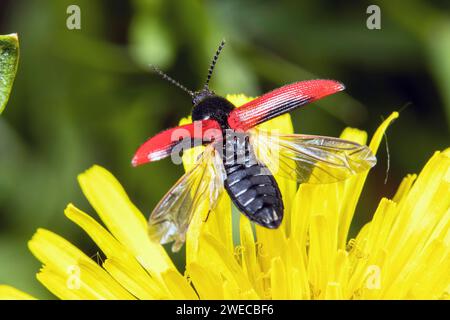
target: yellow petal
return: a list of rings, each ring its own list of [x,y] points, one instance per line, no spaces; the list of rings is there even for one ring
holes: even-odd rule
[[[278,257],[285,258],[287,239],[284,230],[281,225],[278,229],[270,229],[257,225],[255,225],[258,249],[258,258],[261,266],[261,270],[264,274],[268,273],[270,268],[272,259]]]
[[[60,299],[71,300],[77,299],[96,300],[122,300],[135,299],[132,295],[125,290],[106,273],[105,271],[98,267],[80,262],[78,265],[74,265],[72,270],[68,269],[66,274],[61,273],[60,270],[54,269],[50,266],[44,266],[37,275],[38,280]]]
[[[272,260],[271,271],[271,287],[272,299],[279,300],[288,299],[288,285],[285,268],[282,260],[278,256]]]
[[[445,240],[449,238],[450,230],[450,201],[448,194],[450,187],[450,149],[443,152],[438,152],[431,158],[417,178],[413,175],[408,176],[402,183],[395,197],[398,203],[386,199],[382,200],[371,222],[364,227],[357,236],[358,250],[362,254],[358,259],[355,249],[350,252],[354,265],[349,286],[349,292],[359,291],[362,298],[413,299],[437,299],[445,296],[450,280],[448,273],[450,266],[450,243]],[[379,269],[379,288],[371,288],[367,286],[366,272],[370,268]]]
[[[313,206],[316,202],[312,201],[313,197],[318,194],[316,191],[317,185],[301,184],[298,189],[296,194],[291,212],[291,217],[292,223],[290,237],[296,240],[298,247],[302,248],[306,248],[307,244],[307,240],[308,230],[310,223],[310,219],[314,210],[312,210]]]
[[[380,145],[381,142],[387,129],[392,122],[399,117],[399,113],[397,112],[393,112],[387,119],[383,121],[383,122],[377,129],[373,136],[369,145],[369,148],[372,150],[373,154],[376,154]]]
[[[207,268],[196,262],[193,262],[186,266],[189,271],[189,276],[197,291],[201,300],[219,300],[224,299],[224,295],[223,291],[221,275],[213,269]]]
[[[306,247],[299,247],[297,244],[296,239],[290,237],[287,242],[285,252],[286,250],[286,254],[284,258],[285,263],[287,283],[288,283],[289,297],[291,299],[309,299],[311,291],[310,284],[308,277],[307,267],[306,269],[307,258]]]
[[[129,260],[134,258],[122,244],[118,241],[105,229],[96,221],[91,217],[77,208],[73,204],[69,204],[64,212],[67,217],[72,221],[81,227],[105,254],[108,257],[115,257],[125,261]]]
[[[198,296],[193,289],[186,280],[180,273],[175,270],[169,269],[161,275],[164,280],[168,290],[172,295],[171,299],[184,300],[197,300]]]
[[[40,282],[52,293],[58,298],[62,300],[92,300],[99,299],[98,295],[97,295],[89,290],[87,290],[79,284],[79,278],[76,280],[59,273],[57,270],[46,267],[43,267],[40,271],[36,276],[39,282]]]
[[[101,219],[115,238],[131,251],[136,258],[149,272],[160,273],[169,269],[176,270],[172,262],[162,246],[158,243],[151,241],[147,232],[147,224],[146,220],[142,214],[130,200],[122,187],[112,174],[105,169],[99,166],[94,166],[84,173],[79,175],[78,179],[84,194],[94,208]]]
[[[250,221],[244,215],[240,215],[240,237],[242,256],[242,265],[243,269],[252,285],[260,296],[264,296],[264,283],[262,277],[262,273],[259,265],[257,260],[257,256],[256,247]]]
[[[206,224],[207,228],[206,230],[213,236],[219,240],[229,253],[233,253],[234,249],[233,242],[232,217],[232,209],[231,200],[227,193],[224,190],[215,209],[211,213],[212,217],[211,215],[208,219]]]
[[[347,251],[343,250],[338,250],[337,255],[335,262],[335,269],[336,267],[335,276],[335,282],[340,285],[341,292],[343,297],[347,298],[350,296],[348,292],[348,280],[352,270],[351,269],[349,258]]]
[[[330,300],[338,300],[343,299],[342,289],[340,283],[334,282],[329,282],[327,285],[325,293],[325,299]]]
[[[119,242],[105,229],[92,218],[71,204],[69,204],[65,211],[66,216],[85,230],[90,237],[106,255],[109,259],[109,263],[105,263],[104,267],[115,279],[131,292],[134,292],[136,288],[132,286],[133,291],[124,285],[129,283],[133,286],[133,280],[138,279],[146,283],[151,287],[151,295],[154,297],[168,297],[170,294],[162,281],[152,279],[149,275],[136,260],[130,251]],[[132,275],[132,279],[126,279],[123,270],[127,270],[128,274]],[[146,299],[150,299],[148,295],[144,295]]]
[[[343,130],[343,131],[340,136],[341,139],[352,141],[362,145],[365,145],[367,142],[367,132],[354,128],[348,127]]]
[[[390,253],[386,262],[385,273],[386,281],[390,284],[382,290],[384,295],[389,296],[393,288],[398,287],[399,280],[408,278],[418,266],[426,264],[429,256],[434,251],[430,251],[430,246],[435,246],[439,243],[445,248],[443,252],[448,252],[449,247],[445,240],[449,233],[450,219],[450,199],[448,195],[450,188],[450,181],[447,176],[450,169],[450,149],[441,153],[437,152],[428,162],[398,208],[398,212],[386,244],[386,248]],[[414,284],[405,280],[402,287],[403,294]],[[428,268],[427,272],[433,273]],[[433,282],[433,278],[428,281]]]
[[[348,233],[355,210],[358,201],[368,173],[367,171],[366,173],[362,173],[348,179],[341,184],[344,186],[344,194],[339,195],[342,205],[340,213],[340,218],[338,238],[338,244],[340,249],[344,249],[346,245]],[[376,154],[382,139],[389,125],[399,116],[398,112],[393,112],[378,128],[372,138],[369,147],[374,155]],[[348,131],[344,131],[342,137],[346,139],[360,143],[366,139],[366,134],[358,130],[352,130]]]
[[[386,243],[394,221],[397,215],[397,203],[384,198],[380,202],[378,207],[371,222],[365,225],[358,235],[356,241],[352,242],[352,247],[349,254],[350,260],[354,263],[348,285],[348,294],[351,296],[355,291],[360,291],[362,295],[367,294],[373,295],[375,293],[363,289],[367,287],[367,274],[370,270],[371,273],[377,272],[378,269],[383,270],[387,254],[386,249]],[[385,281],[384,277],[380,280]],[[375,299],[375,296],[370,297]]]
[[[232,103],[237,107],[241,107],[242,105],[255,99],[255,97],[249,97],[243,94],[228,94],[227,96],[226,94],[226,99],[230,101]]]
[[[189,266],[191,262],[196,261],[197,257],[200,235],[205,227],[205,223],[204,222],[208,213],[208,209],[204,208],[204,202],[200,206],[201,211],[197,209],[193,216],[186,234],[186,265]],[[215,213],[213,211],[210,215]]]
[[[223,245],[214,237],[207,233],[203,233],[200,241],[199,252],[199,263],[201,263],[209,268],[213,268],[222,275],[222,277],[230,282],[228,288],[235,287],[239,288],[239,297],[234,298],[243,298],[243,297],[255,299],[257,295],[242,269],[235,259],[233,255],[227,253],[224,249]]]
[[[15,288],[7,285],[0,285],[0,300],[35,300],[35,298],[30,295]]]
[[[103,269],[95,263],[81,251],[66,240],[59,236],[47,230],[39,229],[29,242],[30,251],[45,265],[37,279],[48,281],[53,287],[46,287],[50,290],[55,287],[57,290],[54,294],[60,296],[66,295],[72,297],[74,297],[69,284],[73,281],[82,283],[93,292],[95,291],[99,298],[108,298],[117,299],[132,298],[132,296],[125,290]],[[61,282],[58,284],[54,283],[58,278]],[[46,285],[47,281],[42,283]],[[50,273],[54,275],[47,275]]]
[[[329,231],[332,226],[330,226],[325,216],[321,215],[316,215],[311,218],[310,235],[310,244],[309,251],[308,272],[309,278],[314,294],[315,298],[323,298],[324,293],[331,275],[333,259],[334,257],[332,251]]]
[[[90,288],[94,292],[95,292],[104,299],[117,299],[121,300],[136,299],[118,283],[106,272],[96,264],[87,264],[82,261],[79,265],[80,269],[80,275],[81,285]]]
[[[405,197],[409,192],[413,184],[417,177],[417,175],[413,174],[415,175],[407,175],[402,181],[395,195],[392,200],[397,203],[400,203]]]
[[[39,228],[37,231],[29,242],[28,246],[33,255],[45,265],[48,265],[62,273],[66,273],[67,269],[81,262],[97,266],[92,260],[81,251],[66,240],[53,232]]]
[[[112,275],[113,278],[137,298],[142,300],[155,299],[168,299],[169,297],[165,291],[161,290],[160,286],[146,273],[136,273],[134,269],[129,268],[129,265],[120,260],[113,258],[108,258],[102,266]]]

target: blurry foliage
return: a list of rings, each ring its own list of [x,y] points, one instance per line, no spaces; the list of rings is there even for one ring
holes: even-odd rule
[[[218,94],[233,93],[258,94],[289,82],[319,77],[337,79],[348,85],[345,92],[292,113],[296,129],[300,132],[337,136],[347,124],[365,129],[372,133],[383,117],[409,103],[388,133],[391,162],[388,183],[384,184],[387,154],[380,152],[378,165],[371,174],[359,209],[359,224],[366,222],[381,196],[391,196],[403,176],[410,172],[417,172],[434,151],[446,147],[449,140],[450,107],[450,21],[448,1],[380,1],[382,30],[367,30],[366,25],[366,7],[373,2],[323,1],[206,1],[192,0],[74,1],[11,0],[0,2],[0,33],[18,32],[21,39],[21,64],[8,108],[0,120],[0,283],[13,284],[23,290],[43,296],[44,291],[33,278],[39,265],[26,249],[26,242],[38,226],[55,230],[82,246],[88,254],[96,255],[96,247],[62,215],[66,203],[73,202],[88,212],[93,213],[77,186],[76,175],[97,162],[113,172],[146,215],[182,173],[182,169],[166,160],[132,170],[130,160],[136,148],[148,137],[167,127],[176,125],[180,117],[187,115],[191,109],[189,96],[151,73],[148,64],[156,64],[191,89],[199,88],[204,80],[211,57],[222,37],[228,40],[212,81],[212,87]],[[75,3],[81,7],[81,30],[67,30],[66,25],[66,7]]]
[[[18,62],[19,58],[19,44],[18,39],[16,34],[11,34],[7,35],[0,35],[0,115],[4,109],[9,98],[15,76],[17,69]]]

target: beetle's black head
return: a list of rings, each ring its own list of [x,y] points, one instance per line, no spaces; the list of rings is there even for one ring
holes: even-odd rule
[[[207,98],[215,96],[215,93],[207,87],[206,87],[201,90],[196,92],[194,92],[192,100],[193,105],[195,106],[197,105],[202,101]]]
[[[192,113],[192,121],[212,119],[217,121],[223,129],[229,128],[227,119],[230,112],[234,109],[234,105],[226,99],[222,97],[213,94],[207,94],[201,98],[201,100],[195,104]]]

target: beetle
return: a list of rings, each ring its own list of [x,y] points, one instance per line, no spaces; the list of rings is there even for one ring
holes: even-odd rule
[[[149,231],[151,236],[164,244],[175,241],[172,247],[173,252],[179,250],[185,240],[186,233],[196,208],[209,196],[209,211],[213,210],[224,189],[236,207],[252,221],[264,227],[273,229],[279,227],[283,219],[284,207],[282,195],[273,174],[275,173],[301,183],[330,183],[344,180],[357,173],[368,170],[376,164],[376,159],[368,147],[353,142],[331,137],[296,134],[287,135],[261,131],[258,125],[305,105],[345,89],[344,85],[338,81],[318,79],[297,82],[283,86],[259,97],[237,108],[225,98],[214,93],[208,86],[216,63],[225,43],[223,40],[214,56],[209,68],[206,82],[201,90],[194,92],[188,89],[154,66],[154,70],[163,77],[192,96],[192,123],[166,130],[152,137],[139,147],[132,161],[132,165],[136,166],[162,159],[188,149],[200,144],[206,146],[193,167],[183,175],[156,206],[149,218]]]

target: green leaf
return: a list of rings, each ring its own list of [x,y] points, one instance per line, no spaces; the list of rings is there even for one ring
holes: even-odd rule
[[[8,35],[0,35],[0,115],[4,109],[9,98],[12,86],[15,76],[17,69],[19,57],[19,43],[18,39],[17,34],[12,34]]]

